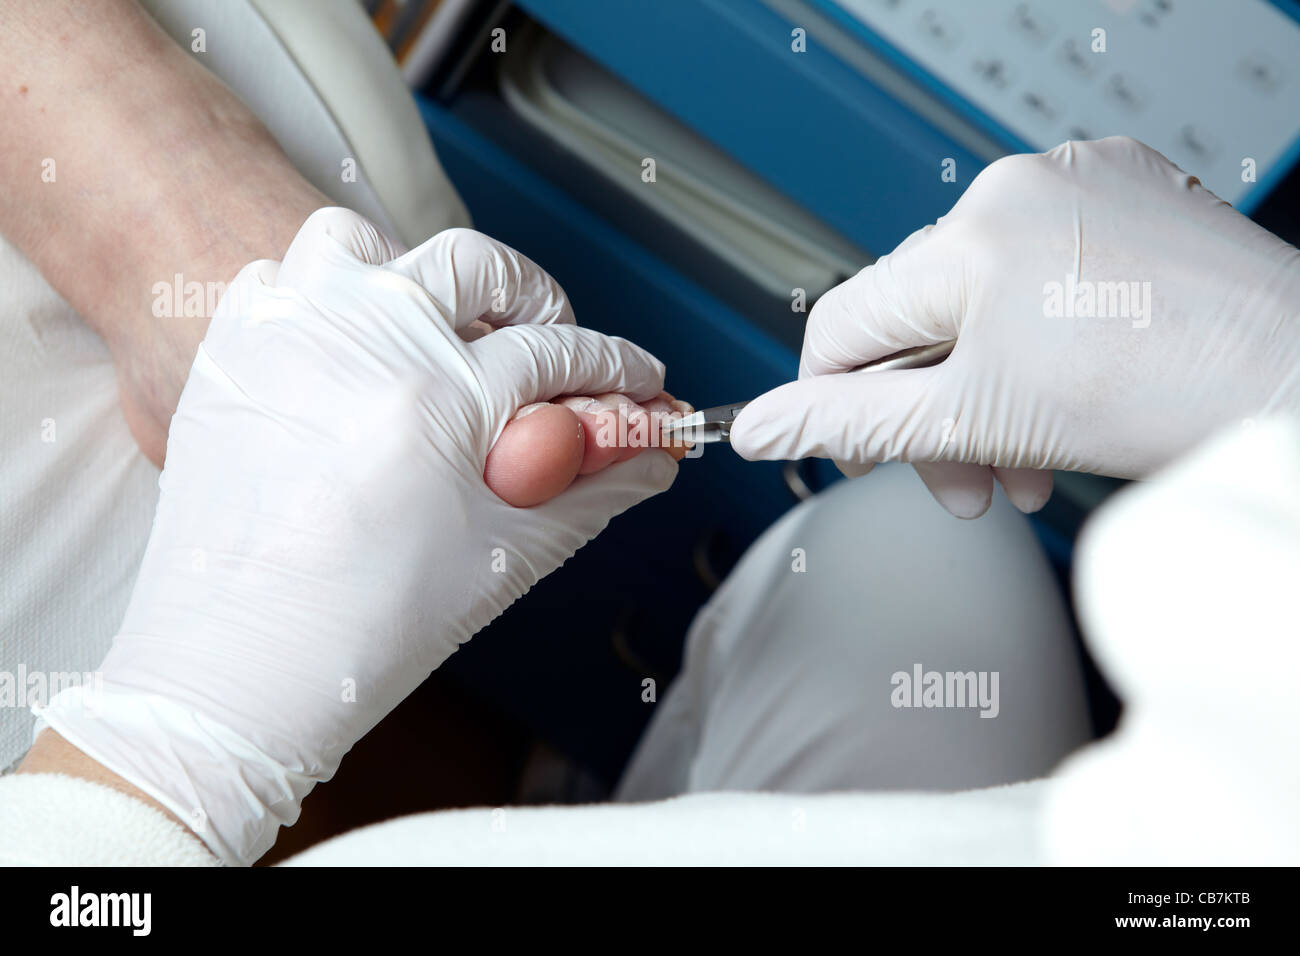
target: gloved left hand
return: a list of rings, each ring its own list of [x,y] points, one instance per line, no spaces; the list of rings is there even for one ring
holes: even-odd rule
[[[653,448],[597,474],[585,475],[552,501],[531,509],[512,509],[487,488],[482,477],[487,453],[517,408],[560,395],[621,392],[640,402],[663,389],[662,363],[629,342],[577,327],[562,292],[551,278],[523,256],[471,230],[448,230],[399,258],[375,227],[350,212],[329,208],[308,218],[281,265],[256,261],[241,272],[217,308],[172,422],[155,523],[126,617],[102,668],[103,687],[64,690],[41,715],[64,738],[186,820],[218,856],[230,863],[250,863],[272,845],[278,826],[293,823],[311,786],[330,777],[349,748],[458,647],[624,510],[671,485],[677,467],[667,453]],[[481,317],[499,328],[472,342],[461,332]]]

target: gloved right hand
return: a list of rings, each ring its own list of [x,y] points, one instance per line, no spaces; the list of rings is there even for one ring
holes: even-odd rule
[[[959,517],[975,517],[988,508],[995,476],[1018,508],[1034,511],[1051,495],[1051,469],[1078,470],[1120,477],[1146,476],[1223,425],[1280,409],[1300,410],[1300,252],[1250,221],[1156,152],[1134,140],[1120,138],[1066,143],[1045,154],[1005,157],[983,171],[949,213],[820,299],[808,318],[799,379],[752,401],[737,418],[730,437],[734,448],[747,459],[833,458],[861,474],[877,461],[912,461],[936,497]],[[956,339],[949,359],[933,368],[845,374],[859,365],[909,347]]]

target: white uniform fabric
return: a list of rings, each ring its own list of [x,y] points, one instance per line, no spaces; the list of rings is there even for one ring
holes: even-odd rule
[[[27,705],[50,699],[50,681],[72,685],[100,663],[123,616],[149,532],[157,498],[157,471],[138,451],[122,416],[111,358],[98,338],[17,250],[0,237],[0,608],[0,770],[14,765],[30,745],[34,720]],[[191,50],[193,28],[205,29],[206,52],[192,54],[236,90],[310,181],[333,199],[385,224],[410,245],[469,219],[442,170],[390,56],[355,0],[255,2],[251,0],[146,0],[145,4],[174,38]],[[344,182],[342,160],[357,158],[356,182]]]
[[[866,480],[843,482],[792,511],[763,535],[691,625],[682,676],[663,698],[619,789],[622,800],[647,800],[689,792],[730,790],[816,793],[840,790],[962,790],[1042,777],[1092,735],[1081,670],[1065,602],[1027,520],[999,493],[981,521],[958,521],[938,507],[911,468],[887,464]],[[974,674],[989,703],[981,708],[963,682],[961,707],[898,707],[893,680],[900,673],[912,678],[920,672]]]
[[[1300,422],[1269,422],[1223,437],[1151,483],[1131,490],[1105,509],[1081,544],[1079,598],[1090,644],[1127,703],[1124,718],[1113,736],[1083,749],[1048,780],[963,793],[696,794],[654,803],[570,808],[472,810],[418,815],[354,831],[298,855],[293,865],[410,864],[656,864],[660,863],[1055,864],[1300,863],[1300,783],[1294,758],[1300,703],[1289,684],[1300,660],[1292,623],[1291,586],[1300,574]],[[42,791],[11,776],[0,781],[0,862],[55,861],[26,827],[4,824],[37,819]],[[65,796],[70,811],[44,823],[90,837],[83,818],[117,793],[88,784]],[[62,844],[87,847],[75,862],[110,862],[132,851],[132,838],[122,835],[115,850],[111,838]],[[178,846],[162,844],[171,821],[147,807],[159,864],[183,862]],[[68,779],[48,776],[49,786],[72,789]],[[807,628],[810,652],[816,649],[816,633]]]
[[[1086,531],[1077,586],[1082,622],[1094,654],[1126,704],[1119,731],[1068,761],[1060,771],[1046,817],[1052,857],[1086,864],[1159,862],[1174,865],[1296,865],[1300,860],[1300,703],[1294,682],[1300,671],[1300,633],[1294,599],[1300,575],[1300,423],[1276,421],[1243,423],[1150,485],[1123,496]]]

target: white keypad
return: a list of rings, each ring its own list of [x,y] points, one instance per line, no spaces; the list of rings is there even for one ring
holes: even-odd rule
[[[1243,161],[1253,158],[1257,180],[1294,154],[1290,148],[1300,135],[1300,24],[1265,0],[837,0],[838,4],[969,103],[1037,149],[1047,149],[1065,140],[1130,134],[1157,149],[1229,202],[1240,203],[1256,185],[1243,179]],[[1105,52],[1100,52],[1098,30],[1104,30]]]

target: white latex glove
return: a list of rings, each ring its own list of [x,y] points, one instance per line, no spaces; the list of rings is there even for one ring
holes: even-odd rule
[[[731,434],[733,448],[748,459],[831,457],[862,474],[878,460],[911,460],[938,499],[958,517],[975,517],[988,509],[995,475],[1018,508],[1033,512],[1051,495],[1051,469],[1078,470],[1120,477],[1144,477],[1223,425],[1279,409],[1300,410],[1300,252],[1251,222],[1154,151],[1129,138],[1066,143],[1045,154],[1009,156],[984,169],[948,214],[821,298],[808,318],[799,379],[753,400],[738,417]],[[838,374],[905,348],[955,339],[957,347],[944,363],[928,369]],[[1137,284],[1127,310],[1081,301],[1086,292],[1109,293],[1106,283]]]
[[[487,451],[518,408],[559,395],[619,392],[644,401],[662,390],[664,368],[655,358],[627,341],[577,327],[559,286],[532,262],[475,231],[450,229],[399,258],[373,226],[346,210],[326,209],[307,220],[280,266],[263,260],[244,268],[217,308],[172,422],[155,523],[125,620],[102,667],[103,693],[65,690],[41,715],[66,739],[189,822],[215,853],[229,863],[250,863],[272,845],[278,825],[293,823],[306,792],[333,774],[347,750],[465,641],[602,529],[611,517],[671,485],[677,465],[658,448],[584,478],[544,506],[510,508],[484,484]],[[481,317],[503,327],[469,343],[457,332]]]

